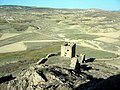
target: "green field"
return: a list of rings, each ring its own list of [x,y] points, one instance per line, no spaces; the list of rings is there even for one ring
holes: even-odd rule
[[[58,43],[61,44],[61,42],[26,42],[24,43],[27,47],[27,50],[31,50],[38,49],[47,48]]]
[[[79,39],[88,40],[92,40],[99,37],[99,36],[92,35],[84,34],[79,34],[75,33],[77,34],[72,33],[74,34],[70,33],[72,34],[68,34],[67,33],[66,38],[76,39],[74,40]]]
[[[34,50],[30,50],[22,52],[18,52],[10,53],[0,54],[0,63],[1,61],[0,67],[0,71],[1,69],[0,75],[5,75],[3,74],[11,73],[21,67],[24,68],[23,66],[25,66],[25,67],[32,63],[36,62],[40,59],[46,56],[47,54],[57,52],[57,53],[60,52],[60,44],[58,43],[59,44],[53,44],[48,46],[50,47],[45,47],[40,49]],[[15,60],[15,63],[10,63],[13,62],[14,62]],[[18,68],[13,68],[16,67]],[[4,67],[6,68],[3,68]],[[8,70],[9,69],[11,70]]]
[[[78,46],[77,49],[77,53],[78,55],[83,54],[85,54],[87,58],[91,58],[104,59],[108,59],[117,57],[117,55],[116,54],[107,52],[94,49],[93,49],[86,47]]]
[[[51,36],[51,38],[38,33],[25,33],[15,36],[2,40],[0,40],[0,46],[8,45],[11,44],[22,41],[26,41],[39,40],[52,40],[53,39]]]

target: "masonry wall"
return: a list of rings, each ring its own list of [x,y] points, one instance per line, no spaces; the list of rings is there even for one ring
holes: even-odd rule
[[[75,51],[76,45],[71,46],[67,46],[61,45],[61,56],[68,57],[70,58],[75,57]]]

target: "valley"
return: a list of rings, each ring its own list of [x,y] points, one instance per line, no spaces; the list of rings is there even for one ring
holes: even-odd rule
[[[0,6],[0,61],[0,75],[1,77],[7,75],[12,74],[15,76],[24,69],[28,68],[31,64],[35,63],[41,58],[45,57],[47,54],[52,53],[60,53],[60,47],[63,42],[72,42],[76,43],[77,46],[76,55],[85,54],[87,59],[91,58],[95,58],[95,61],[93,63],[87,64],[94,68],[100,70],[99,72],[94,70],[92,70],[89,72],[85,71],[86,73],[99,78],[103,78],[105,79],[111,76],[116,75],[120,73],[120,18],[120,12],[114,11],[107,11],[96,9],[64,9],[42,8],[32,7],[16,6]]]

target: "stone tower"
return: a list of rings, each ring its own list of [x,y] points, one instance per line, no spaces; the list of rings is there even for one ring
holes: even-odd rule
[[[61,55],[62,57],[66,57],[70,58],[75,57],[76,45],[77,44],[73,43],[68,42],[70,43],[65,42],[62,46],[61,44]]]

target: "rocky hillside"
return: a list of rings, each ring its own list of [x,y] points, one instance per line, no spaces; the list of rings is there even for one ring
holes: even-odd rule
[[[105,83],[107,86],[105,89],[105,90],[109,90],[109,89],[108,83],[107,85],[106,81],[110,81],[111,83],[115,84],[116,78],[120,80],[119,75],[118,75],[111,79],[110,77],[110,79],[107,77],[115,75],[118,73],[119,73],[119,69],[115,67],[103,65],[104,66],[99,66],[100,62],[95,63],[94,60],[88,59],[84,61],[84,63],[81,62],[77,60],[77,62],[73,61],[72,62],[69,60],[71,59],[61,57],[61,59],[57,60],[54,61],[54,58],[60,56],[52,56],[53,54],[49,55],[47,55],[46,58],[42,59],[41,59],[36,63],[29,65],[31,66],[26,69],[24,69],[18,74],[17,74],[16,78],[12,78],[7,84],[7,90],[90,90],[88,89],[93,90],[91,89],[98,90],[102,90],[99,88],[102,88],[101,85],[103,86],[105,85],[100,83]],[[120,82],[116,82],[116,85],[118,85]],[[117,86],[117,87],[113,86],[113,88],[120,88]],[[70,65],[70,61],[72,63]],[[63,61],[65,63],[62,63]],[[106,80],[107,78],[109,79],[107,80]],[[61,63],[59,63],[60,61]],[[68,63],[68,67],[67,65]],[[71,66],[72,64],[72,68]],[[96,89],[97,87],[98,89]],[[62,60],[63,59],[65,60]],[[53,61],[55,62],[52,62]]]
[[[89,80],[92,79],[92,76],[88,76],[87,74],[83,73],[80,74],[80,72],[72,70],[70,70],[68,69],[55,66],[41,65],[34,65],[36,66],[31,66],[28,70],[24,70],[15,80],[9,82],[8,89],[9,90],[46,90],[44,89],[49,90],[71,90],[76,87],[77,87],[77,85],[84,83]]]
[[[107,79],[99,78],[98,77],[96,78],[91,75],[88,74],[83,71],[81,67],[79,70],[74,70],[60,67],[56,66],[44,65],[45,64],[39,65],[35,65],[35,64],[31,66],[26,70],[23,70],[15,79],[9,82],[8,82],[7,86],[7,90],[115,90],[113,89],[118,90],[120,89],[119,85],[120,83],[120,75],[111,76],[111,77]]]

